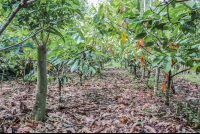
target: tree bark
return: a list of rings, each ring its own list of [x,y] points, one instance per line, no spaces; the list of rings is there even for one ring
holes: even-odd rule
[[[59,101],[60,105],[62,101],[61,98],[61,87],[62,89],[61,79],[59,79]]]
[[[173,79],[171,79],[171,85],[172,93],[175,94],[175,88]]]
[[[136,66],[134,66],[134,74],[137,78],[137,73]]]
[[[80,83],[81,87],[83,84],[82,79],[82,75],[83,77],[82,73],[79,75],[80,79]]]
[[[142,79],[145,80],[145,66],[143,66],[142,71]]]
[[[156,95],[158,90],[159,76],[160,72],[160,68],[158,66],[156,69],[155,81],[154,90],[154,95]]]
[[[34,106],[32,112],[32,116],[34,120],[39,121],[44,121],[46,117],[45,116],[46,103],[47,87],[47,80],[46,57],[47,53],[46,49],[46,45],[41,45],[43,46],[38,46],[37,53],[38,58],[37,59],[38,64],[37,69],[37,88],[35,100]]]
[[[1,84],[1,91],[3,91],[3,84],[4,74],[5,70],[3,69],[2,77]]]
[[[197,116],[197,119],[199,122],[197,126],[198,130],[200,127],[200,101],[199,103]],[[199,98],[200,100],[200,96],[199,94]]]
[[[167,88],[165,96],[165,105],[169,106],[169,93],[170,89],[171,85],[170,87],[171,83],[171,69],[169,72],[169,80],[167,82]]]

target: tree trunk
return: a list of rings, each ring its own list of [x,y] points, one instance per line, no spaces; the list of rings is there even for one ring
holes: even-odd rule
[[[4,73],[5,70],[3,70],[1,83],[1,91],[3,91],[3,85]]]
[[[165,96],[165,105],[169,106],[169,94],[171,82],[171,69],[169,72],[169,80],[167,82],[167,88]]]
[[[83,85],[82,78],[82,74],[79,75],[80,79],[80,85],[82,86]]]
[[[134,66],[134,74],[137,78],[137,73],[136,66]]]
[[[159,76],[160,72],[160,68],[158,66],[156,69],[155,81],[154,90],[154,95],[156,95],[158,90]]]
[[[61,88],[62,84],[61,83],[61,79],[59,79],[59,102],[61,105],[62,100],[61,102]]]
[[[151,75],[151,71],[149,69],[148,71],[148,79],[149,79]]]
[[[32,116],[34,120],[39,121],[44,121],[45,119],[46,100],[47,88],[47,71],[46,66],[47,68],[46,61],[46,56],[47,54],[46,49],[46,45],[41,45],[43,46],[39,46],[37,50],[38,51],[37,54],[38,58],[37,59],[38,64],[37,69],[37,88],[35,100],[34,106],[32,112]]]
[[[171,85],[172,93],[175,94],[175,88],[173,79],[171,79]]]
[[[25,81],[26,71],[26,67],[27,65],[25,60],[25,64],[23,76],[23,83]]]
[[[145,80],[145,66],[143,66],[142,71],[142,79]]]
[[[200,101],[199,102],[198,111],[197,115],[197,119],[199,122],[197,125],[198,130],[200,127]],[[200,100],[200,95],[199,94],[199,98]]]

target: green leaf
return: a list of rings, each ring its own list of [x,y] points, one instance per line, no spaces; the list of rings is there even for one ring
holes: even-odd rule
[[[124,14],[120,13],[117,19],[117,25],[121,20],[123,15]]]
[[[163,53],[160,49],[161,48],[154,47],[154,50],[158,52]]]
[[[168,40],[166,38],[163,43],[163,48],[165,48],[168,44]]]
[[[29,47],[33,48],[32,44],[28,43],[23,46],[25,47]]]
[[[73,3],[79,6],[80,5],[79,0],[73,0]]]
[[[72,39],[76,39],[78,37],[79,33],[76,33],[71,36]]]
[[[89,67],[90,71],[92,71],[93,74],[97,73],[96,72],[96,70],[91,66]]]
[[[176,0],[174,0],[171,4],[173,8],[175,8],[176,2]]]
[[[188,7],[192,8],[195,4],[195,2],[193,1],[186,1],[185,3]]]
[[[145,47],[150,47],[154,45],[154,42],[147,42],[145,45]]]
[[[189,70],[190,71],[196,70],[199,66],[200,68],[200,64],[196,64],[194,67]]]
[[[177,61],[180,62],[185,62],[182,58],[178,57],[176,57]]]
[[[44,30],[46,31],[53,34],[60,36],[65,43],[65,38],[64,37],[59,31],[52,27],[48,28],[50,29]]]
[[[77,12],[82,18],[83,20],[84,18],[84,17],[80,10],[78,9],[76,9],[75,12]]]
[[[140,0],[137,0],[137,8],[139,11],[140,13]]]
[[[162,65],[165,72],[166,73],[168,73],[171,69],[172,64],[172,60],[171,57],[167,57],[163,60],[163,64]]]
[[[131,23],[133,24],[129,25],[129,29],[135,28],[137,24],[138,23]]]
[[[145,33],[141,33],[136,36],[135,39],[135,40],[142,39],[147,35],[146,32]]]
[[[85,39],[85,38],[82,33],[80,29],[78,29],[79,34],[84,41]]]
[[[151,41],[152,40],[152,36],[146,36],[144,39],[145,44],[146,43]]]
[[[173,32],[173,36],[175,36],[177,34],[180,27],[180,23],[175,29]]]
[[[94,52],[100,55],[105,56],[104,54],[99,51],[95,50],[97,51]]]
[[[144,12],[143,17],[145,18],[152,14],[152,11],[150,10],[146,10],[148,11]]]
[[[156,66],[163,58],[163,56],[158,56],[160,57],[156,57],[153,61],[152,66]]]
[[[88,65],[84,65],[83,70],[83,75],[86,75],[88,72]]]
[[[79,59],[77,60],[76,61],[72,67],[71,68],[71,72],[74,72],[78,67]]]

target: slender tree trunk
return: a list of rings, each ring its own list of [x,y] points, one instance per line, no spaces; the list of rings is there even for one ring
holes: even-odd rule
[[[38,58],[37,59],[38,64],[37,69],[37,88],[35,100],[34,106],[32,112],[32,116],[34,120],[39,121],[44,121],[45,119],[46,100],[47,90],[47,71],[46,66],[47,68],[46,61],[46,57],[47,53],[46,49],[46,45],[41,45],[43,46],[39,46],[37,50],[38,51],[37,54]]]
[[[3,84],[4,74],[5,70],[3,69],[2,77],[1,84],[1,91],[3,91]]]
[[[59,79],[59,101],[60,105],[62,101],[61,99],[62,95],[61,97],[61,87],[62,89],[61,79]]]
[[[173,79],[171,79],[171,85],[172,93],[175,94],[175,87]]]
[[[199,129],[200,128],[200,101],[199,100],[198,113],[197,113],[197,119],[199,121],[199,123],[198,123],[197,128]],[[200,99],[200,95],[199,95],[199,99]],[[200,93],[199,93],[200,94]]]
[[[149,79],[151,75],[151,71],[149,70],[148,70],[148,77]]]
[[[143,66],[142,71],[142,78],[144,81],[145,77],[145,66]]]
[[[156,69],[155,81],[154,90],[154,94],[156,95],[158,90],[159,76],[160,72],[160,68],[158,66]]]
[[[23,82],[24,82],[26,74],[26,67],[27,65],[25,61],[25,64],[23,76]]]
[[[82,74],[78,75],[80,76],[80,85],[82,86],[83,85],[82,78]]]
[[[137,73],[136,66],[134,66],[134,74],[137,78]]]
[[[170,89],[171,85],[170,87],[171,83],[171,69],[169,72],[169,80],[167,82],[167,88],[165,96],[165,105],[169,106],[169,93]]]

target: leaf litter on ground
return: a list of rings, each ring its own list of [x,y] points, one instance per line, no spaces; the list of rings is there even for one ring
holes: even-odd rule
[[[192,129],[194,124],[181,112],[184,104],[188,103],[192,100],[198,98],[199,85],[192,84],[184,80],[179,78],[175,80],[176,94],[170,96],[171,102],[171,106],[164,106],[164,95],[158,96],[153,96],[153,90],[148,88],[145,83],[137,79],[133,79],[127,71],[118,69],[104,69],[102,73],[103,79],[100,79],[96,76],[90,80],[85,80],[83,86],[75,85],[70,86],[66,83],[62,89],[62,106],[58,102],[58,86],[56,82],[51,82],[48,86],[46,115],[49,119],[45,122],[36,122],[31,119],[30,114],[35,97],[35,90],[36,86],[34,83],[28,86],[18,83],[15,89],[9,83],[5,83],[3,87],[4,92],[0,94],[1,98],[0,111],[0,126],[4,126],[4,132],[31,132],[29,133],[38,132],[68,132],[77,133],[81,132],[86,133],[144,133],[158,133],[165,132],[163,133],[178,132],[195,132],[197,131]],[[175,108],[175,104],[179,106],[178,112]],[[78,83],[78,78],[76,78],[76,79]]]

